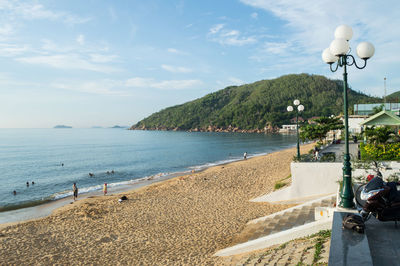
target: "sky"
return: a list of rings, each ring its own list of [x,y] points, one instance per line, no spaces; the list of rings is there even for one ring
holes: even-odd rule
[[[151,114],[167,107],[187,102],[232,85],[251,83],[259,80],[276,78],[286,74],[301,73],[318,74],[334,79],[342,79],[342,70],[332,73],[321,58],[321,54],[334,38],[335,28],[343,23],[352,27],[354,34],[349,43],[354,57],[357,44],[363,41],[370,41],[375,47],[375,55],[368,61],[365,69],[359,70],[353,66],[348,68],[348,83],[354,90],[380,97],[384,95],[384,76],[386,80],[387,95],[400,90],[400,28],[400,1],[387,1],[265,0],[127,0],[123,1],[89,0],[18,1],[0,0],[0,128],[48,128],[61,124],[81,128],[97,126],[132,125]]]

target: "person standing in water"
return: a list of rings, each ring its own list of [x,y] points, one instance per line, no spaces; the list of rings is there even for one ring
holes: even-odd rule
[[[73,194],[74,200],[75,202],[78,196],[78,189],[75,182],[74,184],[73,182]]]
[[[245,161],[247,158],[247,153],[246,151],[243,155]]]
[[[104,183],[103,190],[104,195],[108,194],[107,193],[107,183]]]

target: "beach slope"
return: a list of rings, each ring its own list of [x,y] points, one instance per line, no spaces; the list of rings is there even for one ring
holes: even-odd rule
[[[266,203],[253,203],[248,200],[272,191],[276,181],[288,177],[290,173],[290,163],[297,150],[293,148],[270,154],[211,168],[201,172],[179,177],[126,193],[128,200],[118,204],[118,195],[96,197],[84,199],[56,210],[51,216],[37,220],[12,225],[0,230],[0,255],[3,264],[17,264],[32,265],[57,263],[62,264],[98,264],[109,265],[117,263],[131,265],[195,265],[224,264],[223,259],[211,256],[218,250],[230,246],[235,235],[241,232],[248,221],[290,207],[286,205],[273,205]],[[305,152],[312,148],[312,144],[301,147]]]

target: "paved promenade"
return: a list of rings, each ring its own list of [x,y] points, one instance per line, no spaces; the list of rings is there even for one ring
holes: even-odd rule
[[[332,152],[334,152],[336,157],[336,161],[342,161],[343,163],[343,155],[345,151],[345,144],[343,143],[339,144],[333,144],[326,148],[321,150],[320,152],[321,156],[323,153]],[[350,156],[356,158],[357,158],[358,150],[358,144],[360,143],[353,143],[352,140],[349,144],[349,148]]]

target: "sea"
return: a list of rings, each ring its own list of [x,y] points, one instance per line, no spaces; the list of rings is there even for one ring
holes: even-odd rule
[[[80,195],[101,190],[104,183],[108,184],[109,189],[128,188],[135,184],[144,184],[195,171],[202,170],[209,167],[243,159],[243,155],[246,151],[249,157],[266,154],[294,146],[296,142],[296,135],[244,133],[183,132],[161,131],[140,131],[117,128],[94,128],[90,129],[61,128],[57,129],[0,129],[0,213],[30,207],[72,196],[72,184],[77,183]]]

